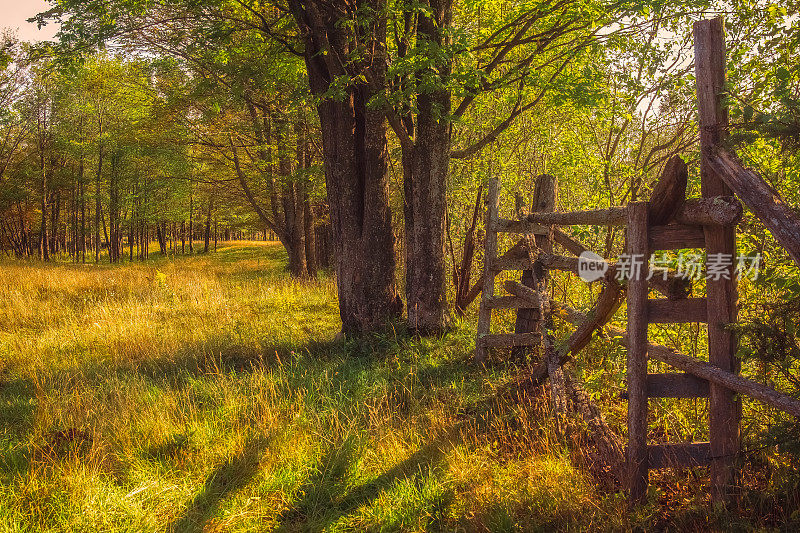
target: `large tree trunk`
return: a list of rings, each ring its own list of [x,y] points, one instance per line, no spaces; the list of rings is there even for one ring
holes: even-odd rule
[[[427,125],[432,134],[425,139],[420,134],[410,154],[403,153],[404,164],[405,216],[406,291],[408,323],[412,329],[424,333],[440,330],[444,326],[447,306],[445,289],[446,277],[445,248],[445,237],[446,185],[448,170],[450,145],[448,131],[446,140],[437,134],[443,133],[439,126],[431,123]],[[421,119],[419,126],[420,133],[424,126]]]
[[[399,316],[402,304],[396,290],[394,244],[388,190],[388,162],[386,121],[383,113],[367,105],[376,92],[366,83],[359,81],[347,88],[343,98],[321,100],[317,107],[321,127],[327,191],[335,240],[334,244],[340,315],[344,334],[359,334],[380,329],[388,320]],[[290,0],[289,4],[303,34],[310,87],[314,95],[321,96],[330,88],[331,82],[339,75],[360,73],[376,87],[383,87],[386,75],[385,42],[385,21],[379,16],[364,28],[343,24],[341,13],[349,9],[343,2],[325,3],[318,0],[308,1]],[[386,0],[363,0],[357,5],[380,15],[386,8]],[[361,57],[361,61],[342,63],[339,58],[348,58],[358,43],[371,57]]]
[[[446,227],[446,192],[451,146],[451,126],[448,115],[451,109],[451,95],[445,84],[450,70],[450,64],[439,64],[431,75],[438,74],[442,85],[430,93],[424,92],[417,96],[417,120],[415,131],[410,132],[414,142],[404,147],[403,160],[405,201],[406,265],[406,288],[408,321],[411,328],[422,333],[439,331],[445,326],[447,305],[446,296],[446,272],[445,249]],[[453,3],[449,0],[434,0],[430,3],[431,15],[419,17],[417,32],[418,39],[432,42],[439,46],[446,46],[448,39],[446,31],[451,21]]]

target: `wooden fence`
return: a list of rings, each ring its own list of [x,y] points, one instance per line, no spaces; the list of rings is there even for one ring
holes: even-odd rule
[[[739,450],[741,407],[737,394],[745,394],[790,414],[800,417],[800,401],[739,375],[736,337],[728,326],[737,320],[737,290],[735,278],[735,231],[742,214],[741,200],[765,225],[800,265],[800,220],[758,173],[745,169],[733,153],[725,148],[728,120],[722,97],[725,80],[725,48],[723,20],[719,18],[695,23],[695,62],[701,150],[701,198],[686,199],[687,167],[677,155],[668,162],[649,202],[633,202],[626,206],[575,212],[555,212],[557,181],[549,175],[537,179],[532,212],[510,219],[500,218],[498,180],[489,181],[482,295],[476,342],[476,360],[485,361],[490,348],[507,347],[518,350],[534,346],[543,348],[542,360],[520,381],[535,385],[550,379],[556,413],[565,410],[565,390],[578,387],[563,372],[563,365],[588,344],[594,332],[607,325],[625,297],[627,301],[627,331],[605,328],[610,335],[620,338],[627,348],[628,439],[624,460],[617,456],[615,440],[595,408],[583,411],[588,423],[606,434],[599,439],[610,464],[621,463],[632,501],[641,501],[646,493],[650,469],[710,465],[712,495],[717,502],[728,499],[734,482],[734,460]],[[601,292],[591,311],[586,315],[549,300],[547,292],[549,270],[579,272],[584,246],[561,231],[556,226],[586,225],[625,226],[627,258],[647,258],[655,251],[704,248],[708,257],[725,257],[731,260],[717,265],[714,277],[707,276],[705,297],[688,298],[687,281],[672,273],[663,278],[630,272],[630,265],[606,263]],[[709,398],[709,442],[648,444],[648,402],[650,398]],[[695,359],[648,341],[648,324],[703,322],[707,324],[709,361]],[[498,309],[518,309],[514,333],[491,333],[492,311]],[[554,315],[576,324],[575,332],[556,346],[550,332]],[[503,285],[509,295],[495,294],[496,276],[505,270],[522,270],[521,282],[507,281]],[[498,235],[502,233],[522,234],[522,240],[498,257]],[[666,362],[682,373],[648,374],[648,359]],[[559,245],[573,256],[554,255],[553,244]],[[650,298],[651,292],[659,292],[664,298]],[[620,276],[625,266],[628,277]]]

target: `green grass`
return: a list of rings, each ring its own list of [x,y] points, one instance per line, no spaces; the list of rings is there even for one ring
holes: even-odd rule
[[[687,485],[663,505],[655,492],[652,503],[629,515],[622,492],[600,488],[581,465],[580,446],[558,440],[549,425],[546,393],[500,398],[496,390],[514,376],[514,368],[498,365],[484,369],[471,364],[474,324],[468,319],[445,337],[416,340],[393,328],[364,341],[337,340],[339,325],[334,284],[329,277],[307,282],[291,281],[284,271],[285,255],[277,245],[234,243],[213,254],[119,266],[0,262],[0,531],[512,531],[662,529],[672,522],[691,529],[737,524],[730,515],[709,516],[702,480],[691,486],[692,472],[676,474],[668,482]]]

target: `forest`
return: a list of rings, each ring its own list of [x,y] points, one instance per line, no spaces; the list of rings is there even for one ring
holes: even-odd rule
[[[6,30],[0,42],[0,531],[793,531],[800,523],[800,2],[787,0],[46,0],[50,7],[24,23],[59,28],[55,40],[29,42]],[[645,280],[631,267],[637,255],[644,257]]]

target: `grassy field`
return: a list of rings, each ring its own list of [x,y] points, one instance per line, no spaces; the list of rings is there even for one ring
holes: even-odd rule
[[[332,279],[295,283],[284,272],[285,257],[279,245],[237,242],[215,253],[117,267],[0,261],[0,530],[5,531],[498,531],[743,528],[759,526],[724,514],[710,514],[703,484],[689,471],[669,480],[672,486],[683,486],[666,500],[656,491],[652,503],[630,515],[621,491],[601,490],[581,465],[574,446],[557,439],[547,421],[547,401],[540,391],[514,400],[497,400],[496,390],[513,375],[513,367],[478,368],[470,363],[474,326],[469,320],[441,339],[412,339],[393,329],[362,342],[336,340],[339,322]]]

